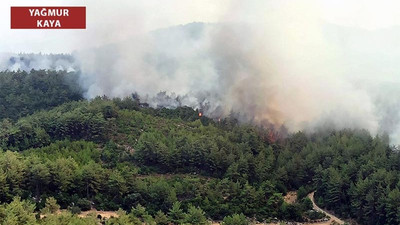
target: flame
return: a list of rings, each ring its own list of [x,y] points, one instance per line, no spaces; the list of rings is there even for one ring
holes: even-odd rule
[[[278,135],[280,135],[276,132],[272,130],[270,130],[267,135],[268,141],[272,144],[276,142],[278,138]]]
[[[200,112],[198,113],[199,117],[202,117],[203,113],[202,115],[202,112]]]

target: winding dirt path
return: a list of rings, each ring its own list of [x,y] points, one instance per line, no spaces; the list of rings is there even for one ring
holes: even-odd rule
[[[312,201],[314,210],[320,211],[323,212],[330,217],[330,220],[326,222],[322,223],[314,223],[314,225],[325,224],[330,224],[335,221],[337,223],[342,224],[346,223],[344,221],[340,219],[326,211],[317,206],[314,199],[314,193],[316,192],[311,192],[313,193],[308,194],[308,196],[311,200]]]
[[[324,213],[331,218],[329,219],[331,220],[321,222],[311,223],[301,223],[299,224],[308,225],[329,225],[335,222],[342,225],[345,223],[344,221],[326,211],[317,206],[315,202],[314,195],[315,192],[311,192],[313,193],[308,194],[308,196],[312,202],[314,211],[315,210],[320,211]],[[77,216],[81,217],[85,217],[89,215],[87,214],[93,213],[96,215],[100,214],[103,217],[109,219],[107,218],[114,217],[118,217],[117,213],[113,211],[98,211],[94,209],[91,209],[93,210],[83,212]],[[295,192],[289,192],[284,198],[284,200],[290,204],[292,204],[296,201],[297,197],[297,193]],[[281,223],[256,223],[259,225],[278,225]],[[218,222],[212,222],[212,225],[219,225],[222,223]]]

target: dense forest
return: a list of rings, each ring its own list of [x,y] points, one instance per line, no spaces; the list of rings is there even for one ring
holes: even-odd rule
[[[62,71],[57,72],[53,71],[38,71],[32,70],[29,74],[25,71],[11,72],[10,71],[0,72],[0,119],[8,118],[14,120],[42,109],[49,109],[53,107],[69,101],[76,101],[82,99],[82,91],[78,84],[78,76],[74,73],[69,73]]]
[[[172,109],[146,107],[136,95],[122,99],[110,99],[104,96],[89,101],[83,99],[77,80],[77,75],[73,73],[34,70],[29,73],[23,72],[0,72],[0,202],[0,224],[98,224],[100,218],[95,215],[82,218],[77,216],[81,211],[92,209],[117,211],[119,216],[101,222],[106,224],[208,224],[209,219],[220,220],[224,224],[248,224],[250,220],[265,221],[276,219],[291,221],[305,221],[312,206],[306,195],[314,190],[318,206],[331,210],[343,218],[352,218],[364,225],[400,225],[400,152],[390,144],[386,135],[372,137],[366,130],[321,130],[312,134],[300,132],[289,134],[280,139],[270,138],[270,129],[248,124],[239,123],[235,118],[226,118],[218,121],[199,115],[199,111],[188,107]],[[282,200],[286,192],[296,190],[299,200],[292,205]],[[61,209],[67,209],[62,213],[55,213]]]

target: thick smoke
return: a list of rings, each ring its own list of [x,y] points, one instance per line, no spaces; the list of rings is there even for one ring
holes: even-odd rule
[[[209,24],[203,23],[194,23],[166,28],[147,33],[137,34],[132,38],[97,48],[78,51],[74,53],[74,58],[80,63],[81,83],[86,91],[86,97],[90,99],[102,94],[111,97],[125,97],[137,92],[142,100],[155,107],[174,107],[185,105],[200,109],[207,115],[215,118],[226,117],[233,113],[242,121],[286,127],[291,131],[304,130],[313,130],[318,127],[338,128],[366,128],[373,134],[389,133],[393,143],[399,144],[400,138],[399,92],[397,87],[399,83],[397,59],[400,59],[400,41],[398,28],[388,28],[381,30],[371,30],[341,26],[328,23],[321,16],[321,11],[314,1],[284,1],[280,4],[275,1],[231,1],[231,5],[219,22]],[[125,32],[116,26],[116,32]],[[93,33],[93,39],[102,38]],[[146,21],[145,17],[138,21]]]
[[[101,48],[88,50],[77,55],[82,64],[82,82],[87,89],[87,97],[92,98],[98,95],[116,96],[120,97],[127,96],[136,90],[142,98],[153,106],[175,107],[181,105],[187,105],[202,109],[206,115],[217,118],[227,116],[233,112],[242,120],[265,124],[283,125],[292,131],[304,129],[312,130],[316,127],[326,126],[330,128],[366,128],[373,134],[389,132],[393,139],[397,139],[399,121],[398,104],[394,96],[399,96],[392,82],[385,82],[381,77],[392,77],[386,66],[398,68],[390,54],[380,55],[394,62],[387,65],[381,65],[382,58],[374,54],[383,53],[380,47],[382,41],[391,40],[385,46],[398,42],[389,33],[376,38],[376,32],[345,28],[326,23],[320,19],[316,10],[309,10],[307,4],[286,3],[277,10],[273,3],[258,5],[262,12],[256,9],[257,5],[250,3],[233,2],[230,12],[220,23],[210,24],[196,23],[159,30]],[[384,86],[386,91],[380,91]]]

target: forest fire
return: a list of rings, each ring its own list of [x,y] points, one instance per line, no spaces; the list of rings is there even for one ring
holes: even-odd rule
[[[202,115],[202,112],[200,112],[198,113],[199,117],[202,117],[203,113]]]
[[[263,139],[264,140],[271,144],[280,143],[288,136],[288,132],[286,128],[283,126],[277,128],[273,126],[268,126],[270,127],[264,127],[264,129],[259,130],[259,133],[258,133]]]
[[[272,130],[272,129],[268,131],[267,135],[267,139],[269,142],[270,143],[274,143],[278,140],[280,136],[279,137],[279,133],[274,130]]]

